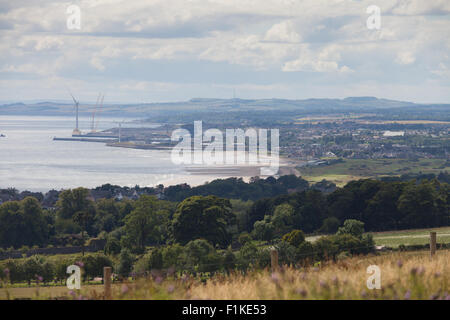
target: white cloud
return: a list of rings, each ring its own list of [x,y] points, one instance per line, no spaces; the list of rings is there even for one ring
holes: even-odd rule
[[[406,51],[408,52],[400,52],[398,53],[395,61],[399,64],[403,65],[407,65],[411,64],[415,62],[415,58],[412,52]]]
[[[285,42],[299,42],[301,39],[300,35],[296,31],[292,22],[293,21],[284,21],[273,25],[266,33],[264,37],[264,41]]]
[[[79,0],[82,17],[81,31],[66,30],[66,2],[48,0],[37,2],[24,0],[11,2],[0,8],[0,31],[1,79],[24,76],[34,77],[43,84],[47,78],[65,77],[82,82],[92,77],[106,86],[122,81],[133,83],[149,82],[178,83],[178,78],[185,78],[184,70],[192,64],[199,66],[191,81],[211,83],[210,66],[226,85],[244,77],[250,92],[264,92],[250,86],[267,86],[267,91],[285,93],[279,85],[271,87],[271,77],[292,81],[293,75],[287,71],[306,71],[314,73],[315,82],[328,85],[333,74],[352,72],[352,77],[341,77],[333,83],[338,88],[344,80],[348,86],[370,79],[380,83],[389,83],[392,87],[424,82],[430,77],[440,82],[440,88],[444,87],[448,78],[448,53],[450,49],[450,39],[447,35],[450,28],[450,1],[396,0],[378,0],[382,17],[381,31],[366,29],[366,9],[374,1],[296,0],[197,0],[193,1],[179,0],[128,1],[124,0]],[[132,73],[128,69],[129,64],[142,69],[154,63],[165,63],[170,72],[151,73],[151,79],[143,79],[139,72]],[[7,95],[15,91],[23,91],[23,87],[14,87],[14,82],[9,82]],[[203,86],[190,87],[186,82],[176,90],[196,90]],[[301,82],[310,79],[299,73],[295,79]],[[52,95],[55,90],[42,90],[41,95]],[[125,87],[121,87],[121,94],[130,97]],[[405,74],[406,67],[412,74]],[[260,84],[261,78],[268,83]],[[47,84],[58,84],[57,80]]]
[[[435,69],[431,71],[431,73],[441,77],[446,77],[450,78],[450,69],[447,65],[443,63],[439,63],[438,69]]]

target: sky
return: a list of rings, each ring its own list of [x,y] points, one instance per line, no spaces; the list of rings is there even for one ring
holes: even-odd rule
[[[274,98],[296,99],[317,98],[342,98],[350,96],[371,96],[424,103],[450,103],[450,0],[369,0],[111,0],[36,1],[16,0],[0,0],[0,101],[57,100],[69,99],[68,88],[80,101],[95,101],[100,91],[105,93],[105,102],[130,103],[145,103],[189,100],[194,97],[259,99]],[[380,29],[368,28],[366,20],[373,21],[373,11],[366,12],[371,4],[380,8]],[[72,4],[80,8],[80,29],[73,29],[74,11],[68,9]]]

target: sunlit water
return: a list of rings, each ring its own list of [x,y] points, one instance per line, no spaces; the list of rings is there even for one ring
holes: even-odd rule
[[[81,186],[92,188],[107,183],[115,184],[123,186],[153,186],[161,183],[165,184],[177,182],[200,183],[199,179],[205,181],[212,177],[190,177],[183,168],[172,163],[169,151],[151,150],[143,150],[123,148],[109,147],[102,143],[62,141],[52,141],[53,137],[70,137],[74,126],[74,118],[64,117],[56,117],[0,116],[0,133],[7,136],[0,139],[0,188],[13,187],[20,190],[43,191],[54,189],[71,188]],[[99,129],[106,129],[118,126],[113,119],[102,119],[99,123]],[[85,132],[89,131],[90,123],[88,118],[80,120],[80,129]]]

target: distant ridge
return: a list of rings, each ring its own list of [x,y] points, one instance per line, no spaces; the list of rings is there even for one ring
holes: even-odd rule
[[[308,111],[339,112],[360,112],[365,109],[370,110],[393,108],[399,108],[425,106],[446,107],[450,108],[450,104],[418,104],[411,102],[386,99],[368,96],[361,97],[349,97],[342,99],[328,99],[314,98],[298,100],[282,99],[278,98],[266,99],[245,99],[235,98],[231,99],[209,98],[193,98],[187,101],[174,102],[136,103],[109,104],[105,103],[103,114],[113,116],[132,116],[137,117],[141,116],[145,117],[154,113],[169,112],[175,111],[180,112],[220,112],[225,110],[234,111],[279,111],[292,112],[299,111],[304,112]],[[42,100],[36,103],[27,103],[21,102],[4,104],[0,105],[0,115],[69,115],[73,114],[70,101],[55,102]],[[80,114],[90,114],[94,104],[80,102]]]

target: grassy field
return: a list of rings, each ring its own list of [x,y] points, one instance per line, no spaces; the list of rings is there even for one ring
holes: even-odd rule
[[[373,234],[376,245],[384,245],[390,247],[397,247],[402,244],[405,245],[411,245],[428,244],[430,241],[430,231],[436,231],[437,235],[437,243],[450,243],[450,227],[442,227],[444,228],[425,229],[411,230],[397,231],[387,232],[371,233]]]
[[[418,245],[429,244],[430,240],[430,232],[434,230],[437,234],[437,243],[450,243],[450,227],[442,227],[440,228],[420,229],[402,230],[398,231],[376,232],[371,232],[374,238],[375,244],[380,246],[383,245],[389,247],[395,248],[402,244],[405,245]],[[318,239],[322,235],[316,235],[312,236],[307,236],[305,240],[312,242]]]
[[[143,279],[113,286],[113,299],[219,299],[230,300],[253,299],[257,300],[278,299],[450,299],[450,267],[450,250],[439,250],[434,258],[430,258],[428,252],[397,252],[375,256],[355,257],[335,262],[323,263],[314,267],[297,269],[289,268],[281,268],[278,272],[272,273],[268,270],[254,271],[246,274],[238,273],[214,276],[205,282],[188,277],[180,279],[165,278]],[[0,298],[22,298],[45,299],[53,297],[64,297],[70,299],[103,299],[102,286],[84,286],[80,292],[70,292],[66,287],[0,289]],[[379,266],[381,273],[381,289],[368,290],[367,285],[368,275],[367,267],[371,265]]]
[[[403,174],[433,173],[438,174],[443,171],[450,171],[450,167],[446,166],[446,160],[440,159],[420,159],[416,161],[404,159],[345,159],[344,162],[327,166],[305,167],[298,168],[302,177],[307,180],[314,183],[325,179],[333,182],[340,186],[344,185],[351,180],[367,178],[373,178],[387,176],[399,176]]]

